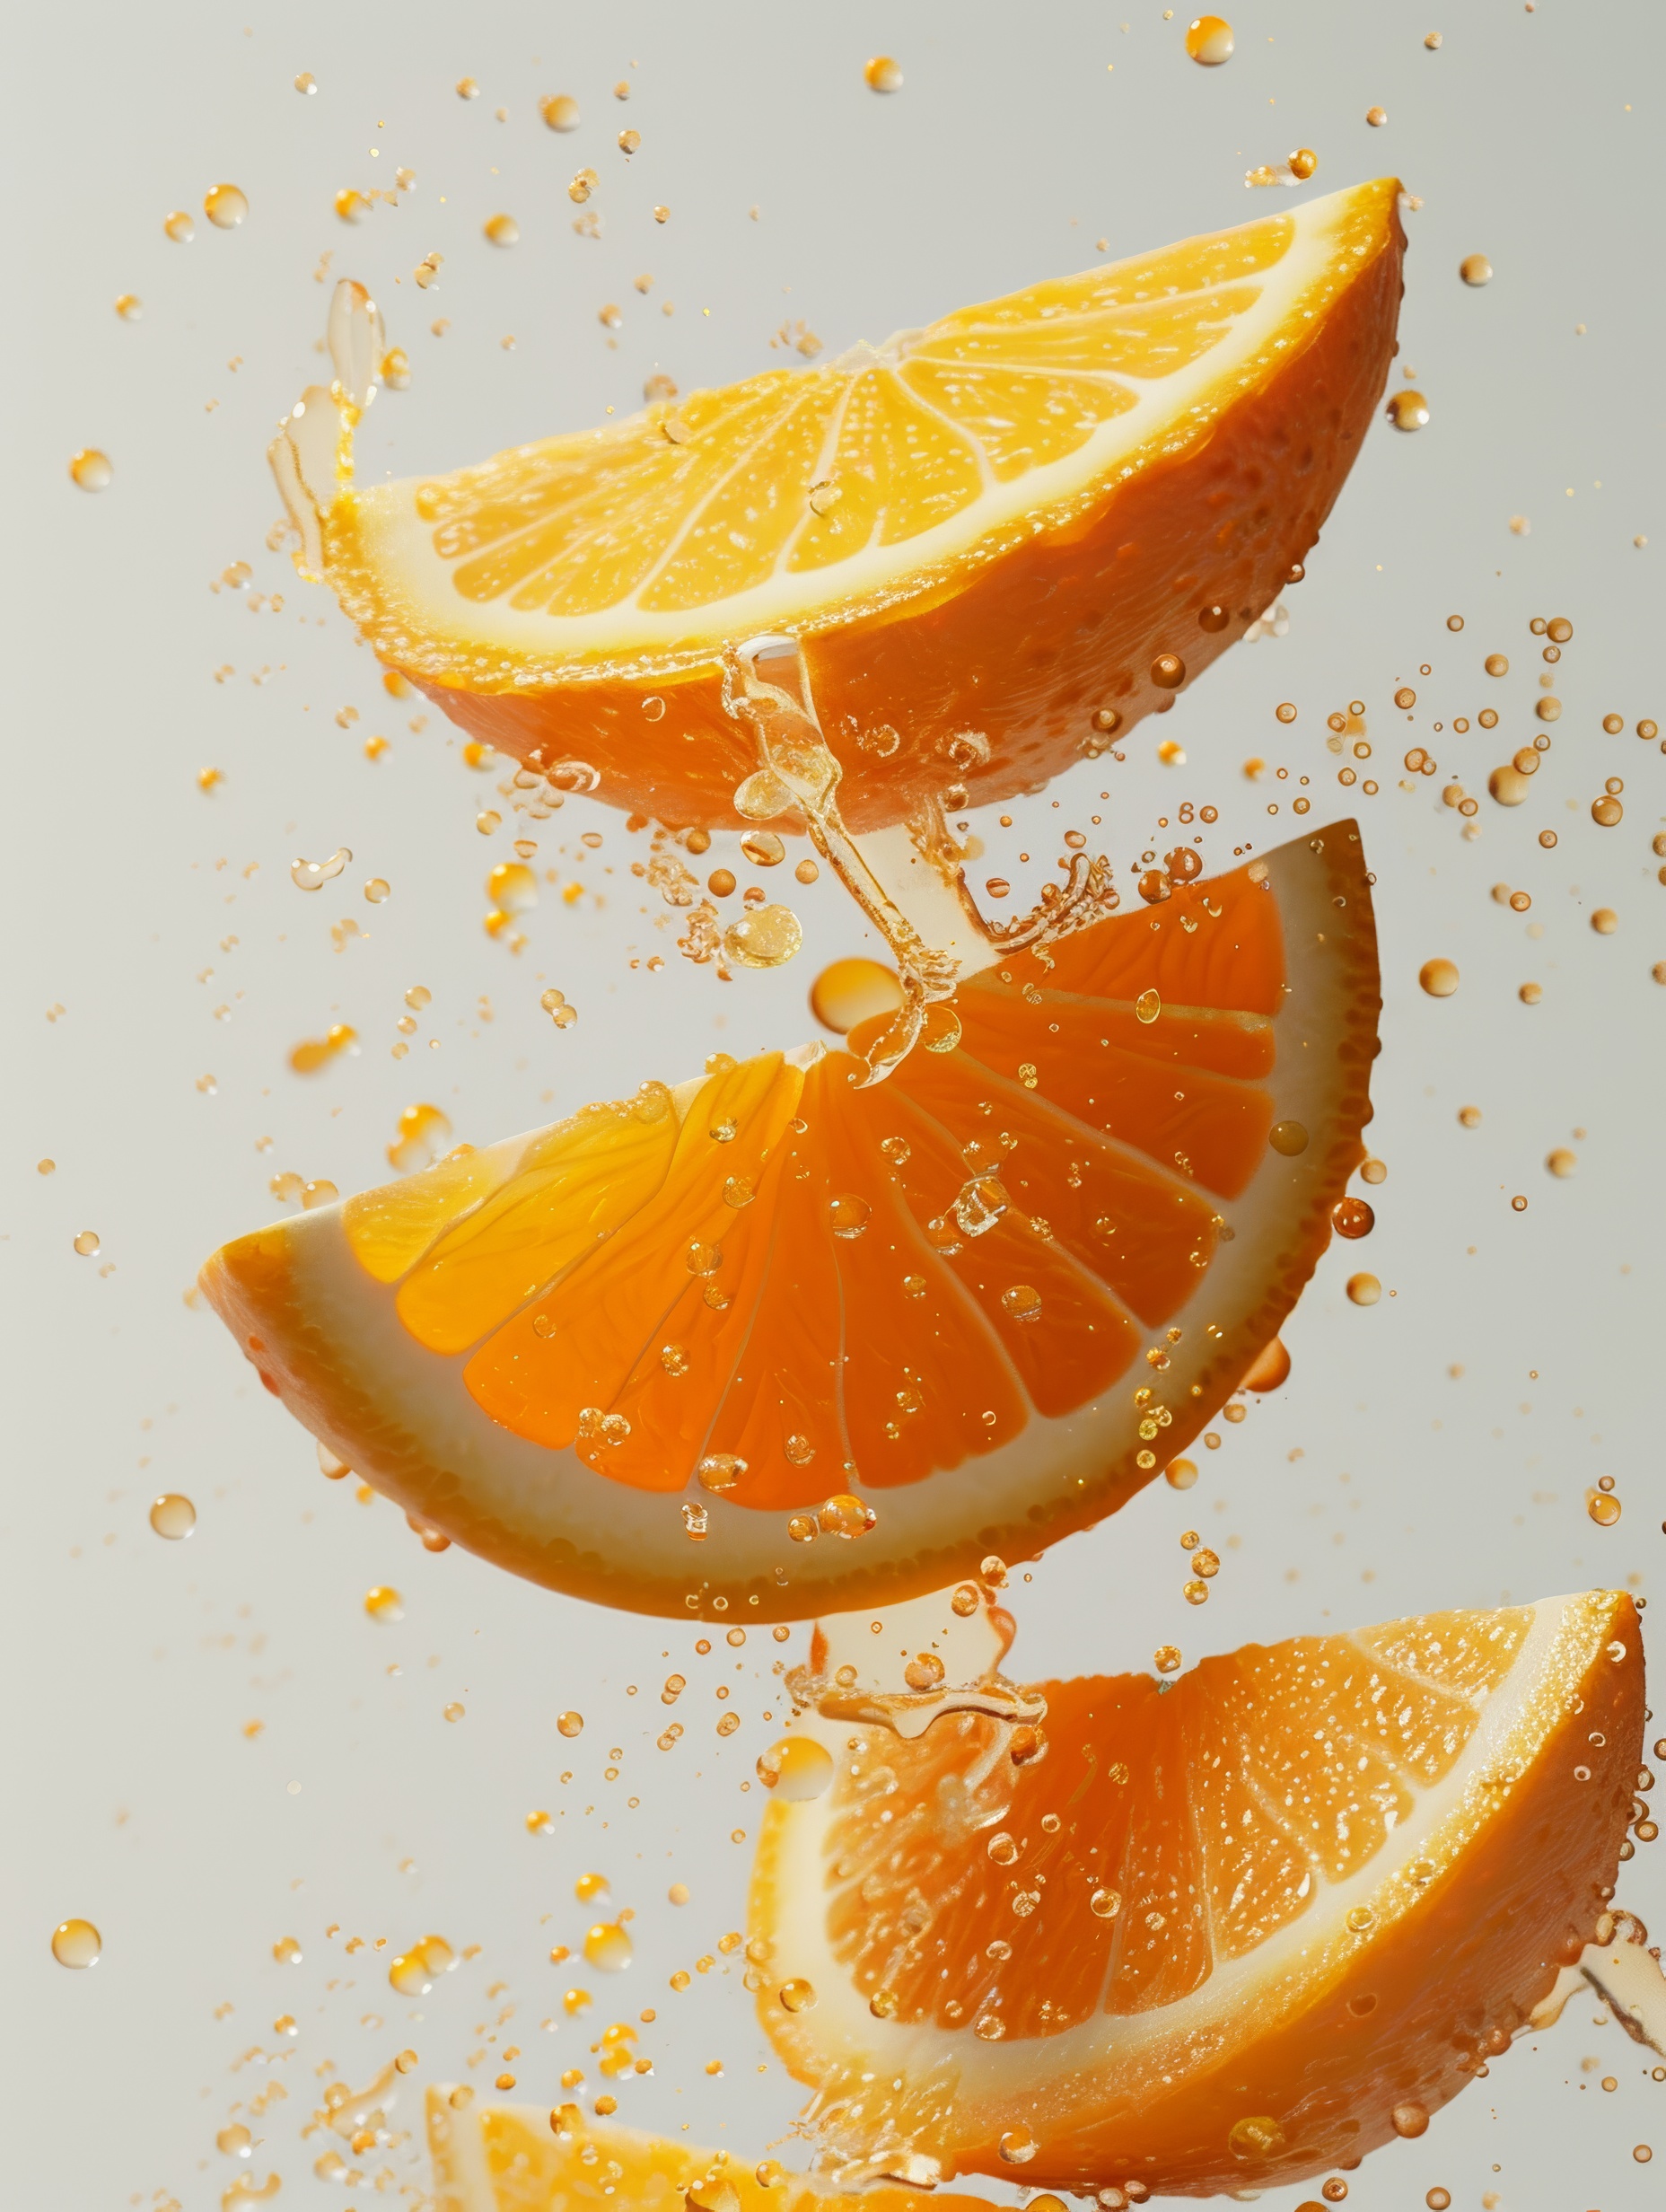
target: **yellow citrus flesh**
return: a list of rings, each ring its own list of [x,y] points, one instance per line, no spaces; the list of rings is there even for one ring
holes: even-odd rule
[[[975,798],[993,800],[1056,771],[1111,726],[1127,726],[1174,695],[1153,663],[1175,654],[1193,678],[1267,609],[1320,532],[1380,398],[1393,347],[1404,241],[1389,178],[1227,231],[1031,287],[820,364],[662,402],[607,428],[547,438],[444,478],[354,486],[348,440],[312,531],[328,580],[381,658],[422,685],[478,738],[548,768],[578,756],[600,772],[599,796],[671,821],[730,821],[733,787],[756,765],[720,704],[717,664],[723,649],[768,630],[802,644],[824,726],[844,767],[843,812],[855,830],[896,821],[947,780],[943,750],[969,724],[988,748],[966,777]]]
[[[434,2164],[434,2212],[574,2212],[574,2208],[608,2202],[636,2212],[836,2212],[860,2205],[865,2212],[990,2212],[985,2199],[890,2185],[850,2198],[800,2174],[767,2164],[771,2180],[759,2181],[757,2168],[725,2152],[713,2152],[613,2123],[587,2120],[571,2102],[549,2110],[524,2103],[477,2101],[470,2093],[434,2086],[426,2096],[427,2131]]]
[[[819,1799],[770,1804],[755,1867],[748,1955],[765,1963],[759,2017],[794,2073],[818,2091],[810,2111],[829,2171],[849,2181],[907,2157],[1069,2190],[1141,2181],[1153,2193],[1205,2194],[1288,2183],[1413,2133],[1520,2029],[1593,1933],[1611,1889],[1642,1745],[1643,1670],[1639,1620],[1625,1593],[1598,1592],[1498,1612],[1451,1612],[1209,1658],[1173,1681],[1129,1675],[1044,1684],[1041,1754],[999,1717],[950,1712],[914,1738],[817,1711],[799,1725],[837,1757],[837,1780]],[[864,1659],[865,1621],[823,1628],[819,1671]]]
[[[1373,924],[1358,830],[1346,822],[1036,952],[1013,954],[960,986],[941,1033],[869,1087],[855,1055],[889,1017],[857,1024],[848,1046],[726,1060],[675,1091],[662,1085],[236,1241],[207,1263],[203,1286],[264,1380],[330,1451],[424,1523],[538,1582],[642,1611],[790,1619],[942,1586],[992,1549],[1016,1558],[1116,1509],[1194,1437],[1274,1336],[1330,1236],[1329,1211],[1360,1158],[1378,1004]]]

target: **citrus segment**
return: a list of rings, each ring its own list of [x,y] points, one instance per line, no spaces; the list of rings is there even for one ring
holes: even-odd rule
[[[992,1549],[1017,1558],[1117,1508],[1195,1435],[1273,1337],[1329,1237],[1329,1212],[1359,1160],[1378,999],[1371,907],[1356,830],[1344,823],[1056,944],[1008,956],[959,988],[941,1034],[865,1087],[861,1058],[890,1017],[857,1023],[845,1049],[715,1058],[705,1078],[639,1094],[226,1246],[205,1268],[205,1288],[269,1384],[331,1451],[422,1521],[538,1581],[644,1610],[790,1616],[943,1584]]]
[[[1159,2195],[1274,2186],[1356,2157],[1397,2133],[1412,2133],[1520,2029],[1599,1927],[1629,1816],[1644,1722],[1641,1628],[1628,1596],[1600,1592],[1492,1613],[1456,1612],[1206,1658],[1177,1680],[1129,1675],[1045,1683],[1042,1753],[994,1713],[948,1711],[914,1735],[826,1688],[838,1664],[872,1667],[860,1616],[824,1624],[801,1697],[817,1702],[794,1732],[835,1753],[837,1778],[818,1799],[770,1804],[755,1866],[749,1955],[761,1963],[760,2019],[795,2075],[818,2090],[811,2112],[829,2171],[850,2181],[908,2155],[954,2172],[1005,2172],[1019,2141],[1027,2184],[1080,2190],[1139,2181]],[[777,1992],[790,1978],[814,1986],[814,2009],[785,2007]]]
[[[1193,678],[1268,607],[1317,537],[1372,418],[1393,349],[1403,245],[1394,180],[1380,180],[1214,235],[1032,287],[822,363],[655,403],[631,419],[519,447],[445,478],[354,485],[350,406],[342,445],[311,418],[333,396],[315,389],[280,436],[273,458],[303,535],[303,566],[327,577],[380,657],[419,683],[477,738],[545,768],[578,755],[598,771],[602,798],[671,821],[732,821],[734,786],[756,765],[721,707],[720,654],[764,630],[797,639],[844,776],[840,804],[856,832],[898,822],[945,784],[944,749],[969,724],[989,742],[965,778],[976,798],[993,801],[1048,775],[1173,696],[1149,673],[1158,655],[1175,654]],[[359,371],[344,367],[334,398],[359,392]]]
[[[892,2184],[849,2196],[768,2162],[769,2181],[727,2151],[714,2152],[613,2123],[587,2120],[571,2102],[549,2111],[526,2103],[475,2101],[471,2093],[434,2086],[426,2093],[427,2137],[433,2161],[434,2212],[574,2212],[576,2207],[610,2203],[639,2212],[991,2212],[986,2200],[960,2194],[926,2192]]]

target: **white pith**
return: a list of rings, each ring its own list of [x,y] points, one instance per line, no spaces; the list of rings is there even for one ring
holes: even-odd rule
[[[1132,392],[1135,406],[1106,420],[1070,453],[999,481],[978,445],[946,414],[942,419],[977,457],[982,489],[951,517],[890,546],[874,542],[826,566],[792,572],[782,559],[766,580],[706,605],[654,612],[639,602],[679,552],[683,535],[727,478],[706,486],[652,570],[627,598],[585,615],[513,608],[507,594],[485,601],[463,599],[454,584],[459,561],[442,558],[415,502],[422,479],[408,478],[352,490],[357,546],[330,579],[347,592],[357,620],[373,619],[359,564],[368,572],[376,626],[399,630],[401,663],[436,678],[485,660],[500,665],[494,685],[538,687],[592,660],[617,670],[644,659],[666,672],[711,653],[715,622],[730,640],[759,630],[823,627],[828,616],[886,603],[960,567],[987,541],[1004,543],[1045,529],[1098,484],[1107,487],[1201,437],[1221,409],[1270,373],[1297,338],[1285,325],[1315,319],[1318,304],[1295,312],[1304,296],[1346,285],[1372,249],[1362,244],[1340,257],[1337,233],[1356,193],[1348,190],[1294,209],[1290,246],[1272,267],[1221,281],[1259,287],[1259,298],[1194,360],[1162,377],[1071,370]],[[930,344],[931,332],[905,332],[879,348],[860,347],[831,367],[849,373]],[[836,409],[825,433],[822,465],[831,465],[843,410]],[[776,416],[734,457],[734,470],[744,467],[752,444],[779,426]],[[931,410],[931,402],[910,389],[910,399]]]
[[[1061,1505],[1136,1448],[1135,1387],[1153,1378],[1139,1358],[1098,1397],[1061,1418],[1031,1411],[1022,1431],[995,1450],[907,1487],[869,1487],[830,1463],[820,1496],[849,1490],[873,1506],[877,1525],[852,1540],[827,1535],[808,1545],[788,1540],[786,1511],[753,1509],[701,1489],[693,1473],[705,1437],[665,1439],[668,1453],[686,1446],[689,1479],[681,1493],[644,1492],[598,1473],[570,1447],[554,1450],[515,1435],[480,1409],[463,1380],[473,1348],[450,1356],[425,1349],[406,1330],[396,1311],[397,1284],[378,1284],[355,1259],[337,1206],[283,1224],[295,1299],[344,1378],[420,1444],[426,1463],[444,1473],[446,1496],[410,1495],[396,1465],[381,1465],[363,1440],[319,1426],[322,1442],[379,1489],[477,1550],[537,1578],[539,1549],[562,1542],[616,1567],[627,1603],[632,1581],[674,1586],[690,1611],[757,1601],[711,1594],[760,1582],[785,1594],[776,1611],[802,1619],[840,1602],[837,1590],[855,1572],[879,1575],[943,1549],[954,1529],[1023,1528],[1030,1507]],[[1337,825],[1269,854],[1265,864],[1283,922],[1287,992],[1274,1023],[1276,1065],[1262,1086],[1274,1099],[1274,1119],[1304,1120],[1319,1139],[1294,1159],[1269,1153],[1241,1200],[1215,1202],[1234,1236],[1220,1243],[1189,1302],[1161,1325],[1141,1329],[1141,1346],[1172,1356],[1158,1400],[1201,1422],[1227,1393],[1223,1386],[1188,1408],[1188,1382],[1208,1352],[1206,1325],[1218,1318],[1228,1326],[1267,1292],[1267,1244],[1334,1174],[1324,1141],[1338,1080],[1331,1058],[1358,985],[1346,926],[1337,931],[1329,869],[1311,842],[1358,836],[1351,825]],[[687,1501],[705,1507],[708,1533],[692,1542],[680,1509]],[[1156,1442],[1163,1460],[1183,1447],[1166,1429]],[[519,1157],[525,1137],[491,1148],[505,1160]],[[697,1084],[674,1093],[683,1111]]]
[[[1218,1965],[1197,1990],[1169,2005],[1119,2017],[1102,2012],[1047,2038],[980,2041],[967,2022],[954,2030],[874,2019],[828,1941],[827,1833],[837,1792],[807,1803],[772,1807],[760,1844],[751,1933],[770,1939],[769,1983],[802,1977],[819,1992],[813,2013],[764,2014],[792,2072],[823,2093],[810,2109],[869,2096],[870,2119],[830,2115],[826,2134],[829,2164],[888,2172],[906,2154],[936,2160],[945,2175],[984,2165],[1002,2129],[1030,2126],[1053,2147],[1131,2094],[1158,2095],[1302,2008],[1329,1979],[1349,1943],[1345,1916],[1356,1906],[1370,1907],[1378,1928],[1416,1910],[1425,1891],[1406,1870],[1425,1858],[1445,1874],[1461,1824],[1502,1810],[1562,1713],[1571,1687],[1591,1668],[1613,1632],[1614,1594],[1591,1592],[1540,1602],[1513,1666],[1494,1690],[1470,1698],[1481,1717],[1458,1760],[1355,1873],[1333,1883],[1312,1864],[1313,1892],[1304,1912],[1248,1953]],[[928,2084],[939,2123],[898,2140],[889,2085]],[[849,1728],[810,1714],[797,1725],[838,1752]]]

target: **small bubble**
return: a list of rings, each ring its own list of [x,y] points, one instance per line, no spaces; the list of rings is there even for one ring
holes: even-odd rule
[[[818,1994],[811,1983],[804,1979],[792,1979],[781,1985],[778,1993],[780,2002],[785,2009],[796,2014],[813,2009],[818,2002]]]
[[[470,76],[466,75],[457,81],[454,89],[458,97],[466,101],[471,101],[479,96],[480,88],[477,81]]]
[[[765,905],[741,917],[724,931],[723,948],[729,958],[748,968],[767,969],[781,966],[792,959],[801,948],[803,935],[799,919],[791,908],[779,905]]]
[[[1222,66],[1232,57],[1235,43],[1232,27],[1226,20],[1215,15],[1200,15],[1191,22],[1185,34],[1185,48],[1189,57],[1201,66],[1210,67]]]
[[[1592,802],[1590,812],[1592,821],[1599,826],[1606,828],[1617,826],[1623,818],[1624,810],[1619,799],[1611,795],[1604,795]]]
[[[1429,2114],[1424,2104],[1414,2099],[1394,2105],[1390,2116],[1391,2123],[1397,2135],[1408,2139],[1418,2137],[1426,2132],[1429,2123]]]
[[[1295,1157],[1305,1152],[1310,1142],[1310,1132],[1304,1124],[1295,1119],[1285,1119],[1274,1124],[1268,1133],[1267,1140],[1271,1148],[1282,1156]]]
[[[997,2148],[999,2155],[1004,2162],[1010,2164],[1025,2164],[1034,2158],[1039,2147],[1037,2139],[1028,2128],[1021,2126],[1004,2132],[998,2138]]]
[[[1002,1308],[1011,1319],[1022,1322],[1035,1321],[1041,1315],[1043,1302],[1040,1295],[1033,1286],[1021,1285],[1009,1287],[1001,1294]]]
[[[124,320],[134,321],[142,318],[143,303],[139,296],[127,292],[117,296],[114,304],[115,312]]]
[[[1197,1484],[1197,1470],[1195,1463],[1182,1457],[1170,1462],[1164,1469],[1164,1477],[1170,1487],[1179,1490],[1188,1489]]]
[[[1245,2163],[1270,2158],[1285,2148],[1286,2139],[1284,2129],[1271,2116],[1258,2115],[1239,2119],[1228,2131],[1228,2146],[1235,2157]]]

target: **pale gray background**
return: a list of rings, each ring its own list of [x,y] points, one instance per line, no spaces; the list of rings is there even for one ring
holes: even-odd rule
[[[795,2098],[752,2026],[737,1976],[664,1986],[741,1916],[767,1640],[723,1663],[747,1725],[721,1747],[692,1633],[567,1602],[422,1551],[393,1510],[318,1478],[310,1444],[182,1292],[218,1242],[268,1216],[277,1170],[372,1182],[399,1108],[431,1098],[479,1141],[734,1049],[805,1034],[815,970],[861,942],[830,886],[799,900],[806,945],[763,978],[627,968],[652,949],[618,817],[573,804],[539,865],[593,825],[608,906],[543,904],[521,961],[480,935],[481,881],[509,832],[473,828],[486,781],[436,714],[419,738],[323,595],[263,538],[277,512],[263,445],[302,384],[321,373],[317,265],[364,276],[409,352],[412,388],[378,400],[362,464],[403,474],[636,405],[656,366],[688,388],[780,359],[782,317],[804,317],[831,348],[1093,259],[1271,211],[1283,195],[1245,192],[1244,170],[1308,145],[1312,192],[1397,169],[1424,200],[1410,233],[1403,359],[1434,418],[1414,437],[1379,426],[1312,559],[1287,636],[1238,649],[1162,727],[1192,764],[1157,766],[1148,724],[1109,784],[1085,769],[1028,812],[1042,863],[1094,811],[1120,869],[1182,794],[1223,809],[1216,856],[1273,841],[1250,753],[1311,776],[1315,824],[1340,812],[1325,713],[1367,700],[1384,794],[1361,804],[1379,882],[1387,1005],[1372,1143],[1390,1164],[1369,1245],[1333,1250],[1288,1328],[1291,1383],[1206,1460],[1187,1497],[1149,1491],[1115,1523],[1060,1548],[1017,1597],[1027,1674],[1146,1663],[1155,1644],[1188,1652],[1592,1583],[1656,1589],[1666,1479],[1659,1467],[1665,891],[1648,841],[1666,813],[1666,761],[1628,727],[1666,706],[1660,646],[1660,11],[1642,0],[1239,11],[1237,57],[1212,74],[1181,48],[1186,11],[865,4],[397,9],[180,5],[17,11],[8,31],[4,2198],[34,2212],[206,2207],[234,2177],[213,2148],[282,2050],[252,2169],[282,2173],[284,2207],[339,2202],[299,2137],[323,2062],[358,2086],[400,2042],[461,2071],[499,2013],[527,2094],[646,2002],[654,2075],[621,2114],[759,2156]],[[1512,2212],[1658,2203],[1666,2091],[1583,2006],[1438,2118],[1426,2137],[1376,2155],[1351,2181],[1365,2212],[1416,2205],[1434,2181]],[[1438,802],[1447,769],[1476,788],[1534,725],[1534,613],[1575,622],[1554,749],[1525,808],[1483,805],[1477,844]],[[544,1962],[583,1929],[573,1878],[593,1865],[635,1906],[638,1956],[588,2020],[539,2033],[574,1971]],[[480,1954],[410,2008],[381,1962],[429,1928]],[[350,1020],[364,1049],[310,1082],[289,1046]],[[346,229],[341,187],[417,171],[416,192]],[[48,1951],[67,1914],[101,1926],[95,1972],[65,1973]],[[1181,1599],[1190,1523],[1223,1551],[1212,1603]],[[601,172],[600,243],[574,236],[565,189],[589,162]],[[197,1505],[189,1545],[162,1544],[148,1501],[179,1488]],[[289,858],[352,846],[338,882],[303,898]],[[671,1665],[691,1678],[680,1746],[653,1750]],[[416,1051],[390,1058],[401,992],[434,990]],[[67,482],[71,452],[103,447],[113,487],[88,499]],[[1585,1517],[1586,1487],[1617,1476],[1626,1517],[1611,1532]],[[1606,775],[1627,778],[1626,822],[1596,830],[1587,813]],[[1437,1005],[1417,993],[1435,952],[1460,963],[1463,989]],[[1621,1889],[1665,1918],[1658,1848]],[[222,178],[247,192],[241,231],[200,215]],[[407,1617],[379,1628],[360,1601],[373,1582],[403,1590]],[[1369,1312],[1341,1295],[1368,1263],[1396,1295]],[[1397,755],[1415,738],[1443,773],[1399,789]],[[552,136],[536,100],[576,94],[584,125]],[[285,611],[206,587],[229,561]],[[1495,739],[1430,734],[1491,699]],[[546,980],[582,1010],[559,1035],[537,1009]],[[876,99],[862,65],[897,55],[899,95]],[[479,235],[498,208],[523,241],[495,253]],[[328,925],[350,914],[371,934],[338,957]],[[1495,880],[1534,894],[1525,919],[1492,902]],[[1486,251],[1496,280],[1468,291],[1462,255]],[[1575,1144],[1579,1172],[1553,1183],[1542,1161]],[[197,216],[196,242],[163,236],[174,206]],[[528,1836],[535,1804],[563,1814],[554,1839]],[[1390,711],[1395,684],[1420,693],[1414,724]]]

